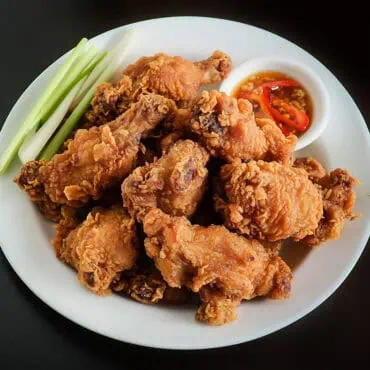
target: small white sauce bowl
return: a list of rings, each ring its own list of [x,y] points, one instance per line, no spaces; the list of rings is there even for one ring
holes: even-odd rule
[[[317,139],[322,134],[328,123],[330,105],[328,93],[321,79],[309,68],[300,62],[272,57],[260,58],[252,59],[240,65],[233,69],[228,78],[224,80],[220,87],[220,91],[225,93],[231,95],[241,82],[247,77],[255,73],[265,71],[275,71],[283,73],[298,81],[308,92],[312,100],[313,110],[312,122],[309,128],[303,135],[298,138],[297,144],[295,150],[299,150],[307,146]]]

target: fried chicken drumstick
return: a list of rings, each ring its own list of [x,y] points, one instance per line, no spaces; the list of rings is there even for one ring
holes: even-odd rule
[[[34,178],[29,187],[26,187],[27,181],[24,176],[15,181],[30,194],[33,183],[37,190],[37,196],[41,196],[43,187],[48,199],[55,203],[73,206],[80,206],[88,202],[90,198],[96,199],[100,198],[106,189],[113,186],[123,180],[132,170],[138,155],[140,139],[153,129],[162,119],[166,117],[174,103],[160,95],[149,94],[142,96],[138,102],[132,105],[130,109],[114,121],[99,127],[93,127],[88,130],[78,130],[74,138],[68,142],[67,148],[63,153],[55,155],[50,162],[44,162],[37,170],[38,177],[36,183]],[[22,175],[26,172],[21,170]]]
[[[145,248],[148,256],[154,260],[156,266],[169,286],[179,288],[184,286],[189,288],[194,292],[199,292],[203,303],[198,309],[196,315],[197,319],[212,325],[221,325],[236,319],[236,308],[243,299],[251,299],[257,296],[267,295],[272,298],[281,299],[288,297],[291,289],[292,274],[290,269],[281,258],[269,252],[256,240],[250,240],[232,233],[222,226],[214,226],[204,227],[193,225],[184,217],[172,217],[155,208],[147,214],[144,220],[144,231],[147,236],[145,240]]]
[[[200,140],[207,148],[212,155],[221,157],[230,163],[237,158],[246,161],[252,159],[256,160],[260,159],[273,160],[279,161],[283,163],[289,163],[294,149],[297,138],[293,135],[285,137],[275,122],[269,119],[255,119],[251,103],[246,100],[233,98],[217,91],[213,90],[210,92],[204,91],[193,107],[192,116],[190,123],[186,123],[183,129],[187,129],[197,136]]]
[[[109,209],[97,207],[92,210],[85,221],[76,226],[71,219],[63,221],[56,225],[57,235],[52,241],[56,251],[57,257],[77,270],[79,281],[96,294],[103,295],[109,294],[114,286],[119,283],[123,271],[130,269],[134,266],[139,254],[134,220],[124,211],[122,207],[117,205]]]
[[[232,65],[230,57],[221,51],[215,51],[208,59],[194,63],[178,56],[172,56],[162,53],[155,54],[154,56],[141,58],[124,70],[123,75],[119,82],[115,84],[109,83],[105,83],[99,86],[92,101],[91,108],[85,115],[85,123],[86,127],[93,125],[100,125],[108,122],[127,110],[132,102],[137,100],[140,94],[149,92],[159,94],[172,99],[177,102],[179,106],[188,106],[195,98],[201,85],[217,83],[226,78],[230,71]]]
[[[130,77],[133,83],[133,96],[145,92],[150,92],[159,94],[175,100],[176,102],[191,101],[196,97],[199,89],[202,85],[217,83],[226,78],[230,71],[232,66],[230,57],[221,51],[215,51],[208,59],[201,61],[195,63],[178,56],[170,56],[163,53],[159,53],[151,57],[143,57],[131,65],[126,68],[123,74]]]
[[[141,221],[149,210],[155,208],[159,208],[172,215],[183,215],[190,217],[195,211],[205,191],[208,171],[205,167],[209,158],[209,154],[201,145],[190,140],[181,140],[172,145],[168,152],[155,162],[142,167],[136,168],[124,181],[122,185],[122,195],[125,207],[127,207],[131,215]]]
[[[323,213],[323,202],[321,194],[317,188],[309,179],[306,170],[282,165],[276,162],[251,161],[247,163],[236,162],[222,166],[220,173],[220,180],[214,199],[215,208],[222,214],[228,227],[246,235],[258,238],[262,240],[275,241],[291,237],[295,240],[300,240],[307,236],[312,235],[317,228]]]

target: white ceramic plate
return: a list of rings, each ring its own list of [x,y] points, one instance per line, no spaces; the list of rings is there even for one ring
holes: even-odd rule
[[[310,251],[294,269],[293,297],[285,301],[259,300],[243,303],[239,309],[239,317],[237,321],[221,327],[209,327],[194,320],[195,307],[179,307],[147,306],[118,296],[98,297],[85,290],[77,281],[75,273],[57,260],[49,241],[53,234],[52,225],[45,221],[25,195],[11,182],[19,167],[19,163],[15,163],[8,174],[0,179],[0,238],[3,251],[17,274],[37,296],[58,312],[75,322],[98,333],[123,341],[153,347],[180,349],[214,348],[249,341],[280,329],[299,319],[319,305],[335,291],[353,268],[366,244],[370,229],[370,173],[367,168],[370,155],[370,143],[368,130],[358,109],[345,89],[327,69],[310,55],[295,45],[271,33],[243,24],[224,20],[192,17],[182,17],[151,20],[128,26],[140,28],[140,36],[130,62],[143,55],[150,55],[160,51],[196,60],[209,56],[213,50],[220,49],[228,53],[236,66],[250,58],[271,55],[292,58],[306,64],[319,75],[328,88],[333,109],[328,127],[321,138],[298,154],[315,156],[331,169],[337,166],[350,169],[362,182],[357,191],[358,197],[356,212],[363,212],[363,217],[355,222],[347,223],[340,239]],[[59,60],[42,73],[23,94],[13,108],[1,133],[0,152],[2,152],[57,66]],[[123,28],[119,28],[98,36],[93,40],[98,46],[105,47]]]

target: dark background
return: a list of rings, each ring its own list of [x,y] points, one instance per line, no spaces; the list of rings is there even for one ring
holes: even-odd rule
[[[191,369],[318,368],[338,368],[344,365],[356,367],[364,360],[369,360],[370,326],[369,314],[370,310],[369,283],[370,253],[366,249],[358,264],[337,292],[311,314],[281,331],[252,342],[223,349],[187,352],[154,350],[116,342],[83,329],[54,312],[31,293],[16,275],[0,251],[0,369],[117,369],[160,368]],[[369,87],[370,37],[368,13],[357,0],[346,3],[323,1],[317,3],[309,1],[291,3],[286,1],[202,2],[167,2],[135,0],[128,1],[34,0],[30,1],[0,0],[1,79],[0,122],[3,122],[18,97],[39,73],[72,46],[83,36],[90,37],[114,27],[140,20],[173,15],[202,15],[236,20],[258,26],[278,34],[298,44],[323,62],[339,79],[349,91],[359,106],[366,120],[370,122]]]

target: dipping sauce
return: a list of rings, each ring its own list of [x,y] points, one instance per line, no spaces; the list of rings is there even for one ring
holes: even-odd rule
[[[240,83],[233,93],[236,98],[242,98],[247,99],[253,104],[253,108],[256,118],[269,118],[273,119],[285,135],[293,134],[300,136],[307,131],[312,121],[313,111],[312,101],[306,89],[296,80],[280,72],[272,71],[262,71],[249,76]]]

